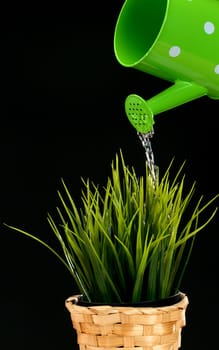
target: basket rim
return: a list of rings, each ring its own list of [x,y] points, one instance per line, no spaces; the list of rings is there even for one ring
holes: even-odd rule
[[[159,305],[155,306],[139,304],[119,304],[115,305],[111,304],[106,304],[102,303],[98,304],[87,303],[82,305],[78,302],[81,296],[81,294],[76,294],[69,297],[65,300],[65,305],[66,307],[69,311],[70,312],[77,309],[78,311],[81,310],[88,310],[92,311],[97,310],[101,311],[105,310],[110,313],[112,310],[116,310],[119,312],[123,312],[123,310],[132,309],[130,310],[137,309],[159,310],[163,311],[165,310],[185,309],[189,303],[188,296],[184,293],[180,292],[176,294],[179,296],[177,297],[179,297],[177,301],[173,303],[172,304],[159,306]]]

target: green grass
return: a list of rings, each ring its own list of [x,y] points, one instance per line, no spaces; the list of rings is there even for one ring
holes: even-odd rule
[[[195,204],[191,203],[195,190],[195,183],[184,195],[185,181],[185,174],[182,174],[183,164],[175,176],[173,181],[170,181],[171,163],[163,177],[154,182],[145,162],[145,175],[138,177],[133,167],[129,168],[125,163],[121,150],[112,162],[112,173],[107,179],[105,186],[98,186],[89,180],[82,179],[81,204],[79,208],[62,178],[62,191],[58,191],[60,205],[57,209],[58,220],[48,214],[47,218],[52,232],[61,245],[63,254],[57,252],[50,246],[37,237],[19,228],[8,225],[11,229],[28,236],[42,244],[58,257],[72,275],[78,286],[79,290],[89,302],[137,302],[168,297],[179,290],[191,255],[195,238],[198,232],[204,229],[216,214],[217,208],[212,209],[211,215],[200,224],[200,217],[203,213],[218,197],[217,195],[203,205],[203,195]]]

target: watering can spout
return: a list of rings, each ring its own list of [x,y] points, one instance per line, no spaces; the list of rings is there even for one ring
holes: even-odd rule
[[[154,115],[161,113],[178,106],[208,94],[207,93],[207,89],[202,86],[192,82],[177,80],[175,84],[148,100],[147,101],[138,95],[132,94],[127,97],[125,101],[125,108],[126,114],[129,120],[138,132],[145,133],[152,131],[154,122]]]

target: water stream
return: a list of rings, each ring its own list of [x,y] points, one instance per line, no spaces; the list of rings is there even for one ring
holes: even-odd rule
[[[145,152],[146,161],[151,175],[154,183],[155,184],[157,176],[158,167],[155,165],[154,156],[151,144],[151,138],[153,137],[154,133],[154,131],[150,131],[152,132],[144,133],[137,132],[137,134],[140,140]]]

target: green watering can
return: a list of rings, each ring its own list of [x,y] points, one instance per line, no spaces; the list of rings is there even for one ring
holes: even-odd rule
[[[114,50],[118,62],[125,67],[131,67],[173,83],[169,88],[146,101],[138,95],[132,94],[127,97],[125,103],[125,109],[128,119],[138,132],[147,133],[153,129],[155,115],[183,104],[205,95],[213,99],[219,99],[219,0],[126,0],[117,19],[114,36]]]

